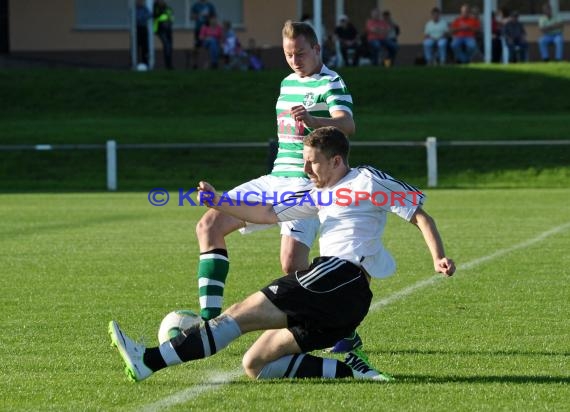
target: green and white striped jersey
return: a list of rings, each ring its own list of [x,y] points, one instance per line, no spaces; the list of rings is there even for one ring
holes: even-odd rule
[[[301,77],[295,73],[290,74],[281,82],[280,94],[276,106],[278,143],[278,153],[271,174],[275,176],[298,177],[304,177],[302,152],[303,148],[303,136],[307,135],[313,130],[304,126],[303,121],[297,122],[291,117],[290,110],[292,106],[303,105],[311,115],[318,117],[331,117],[331,113],[340,110],[349,112],[352,116],[353,101],[345,83],[337,73],[323,65],[319,73],[306,77]]]

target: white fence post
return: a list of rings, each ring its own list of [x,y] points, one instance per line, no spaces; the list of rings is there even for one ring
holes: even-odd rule
[[[107,187],[109,191],[113,191],[117,190],[117,148],[116,141],[112,140],[108,140],[106,144],[107,171]]]
[[[426,143],[427,161],[428,187],[437,187],[438,174],[437,163],[437,141],[436,137],[429,137],[426,139]]]

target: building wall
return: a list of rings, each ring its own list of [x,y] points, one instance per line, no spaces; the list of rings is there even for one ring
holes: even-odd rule
[[[74,27],[75,23],[74,0],[10,0],[8,9],[9,13],[9,32],[10,52],[14,54],[53,53],[78,53],[101,52],[122,53],[129,48],[129,30],[80,30]],[[242,44],[247,45],[250,39],[255,39],[257,46],[271,54],[271,61],[282,65],[282,58],[276,56],[280,54],[281,41],[280,30],[283,23],[287,18],[297,19],[312,0],[290,0],[286,1],[268,0],[243,0],[243,27],[236,30]],[[399,40],[402,50],[406,48],[411,49],[415,55],[421,51],[420,45],[423,37],[423,30],[425,23],[430,17],[430,9],[438,2],[430,0],[344,0],[348,12],[359,30],[363,30],[365,19],[373,5],[377,5],[382,10],[390,10],[395,20],[401,26],[401,34]],[[194,43],[192,30],[186,29],[174,31],[174,44],[175,52],[182,54],[191,49]],[[535,21],[526,24],[529,42],[535,43],[540,34]],[[327,23],[331,21],[335,0],[323,0],[323,11],[327,18]],[[161,49],[160,41],[156,40],[156,48]],[[444,16],[450,20],[456,16]],[[332,32],[333,28],[326,27]]]
[[[12,52],[46,51],[101,50],[124,50],[129,48],[129,30],[79,30],[74,28],[75,21],[74,0],[12,0],[9,7],[10,23],[10,48]],[[284,21],[288,18],[296,19],[298,14],[296,1],[279,2],[279,8],[275,7],[276,2],[264,0],[244,0],[243,6],[244,20],[244,29],[236,30],[243,44],[247,44],[248,39],[255,38],[259,47],[281,45],[281,28]],[[181,30],[177,29],[174,33],[174,49],[188,49],[194,46],[193,31],[186,29]]]

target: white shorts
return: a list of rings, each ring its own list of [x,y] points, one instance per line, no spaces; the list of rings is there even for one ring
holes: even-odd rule
[[[289,195],[300,190],[308,190],[312,188],[312,184],[308,178],[300,177],[284,177],[269,175],[265,175],[235,187],[227,192],[229,198],[234,199],[251,202],[274,203],[282,201]],[[320,224],[318,217],[313,218],[289,221],[279,223],[281,230],[281,235],[289,236],[298,241],[304,244],[310,248],[316,238]],[[275,226],[267,224],[257,224],[246,222],[246,227],[240,229],[241,234],[248,234],[259,230],[263,230]]]

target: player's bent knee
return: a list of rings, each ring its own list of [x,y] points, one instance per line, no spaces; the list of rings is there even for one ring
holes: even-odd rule
[[[208,210],[199,221],[196,226],[196,233],[199,239],[201,238],[215,236],[224,236],[238,229],[243,226],[242,222],[230,216],[225,215],[215,210]]]
[[[207,211],[198,222],[196,226],[196,234],[199,236],[206,233],[210,232],[215,226],[215,221],[218,214],[219,216],[219,212],[213,211]]]
[[[257,359],[255,359],[251,354],[249,350],[242,359],[242,366],[246,375],[250,378],[257,379],[264,365]]]

